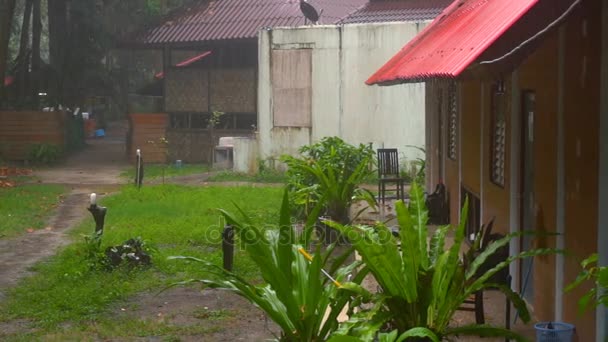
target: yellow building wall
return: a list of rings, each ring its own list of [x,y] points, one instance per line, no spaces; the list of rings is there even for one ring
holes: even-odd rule
[[[597,250],[599,127],[601,32],[600,1],[586,2],[568,18],[564,26],[563,103],[564,126],[565,204],[565,246],[567,250],[564,285],[571,283],[580,271],[580,260]],[[509,222],[511,176],[509,170],[512,123],[507,114],[505,187],[500,187],[490,181],[491,131],[491,81],[461,81],[460,94],[459,153],[455,162],[445,157],[446,185],[449,192],[452,224],[457,223],[460,204],[459,191],[459,170],[461,171],[462,185],[482,198],[483,223],[495,216],[496,231],[507,232],[512,225],[519,228],[520,222]],[[555,29],[545,36],[539,47],[517,67],[518,86],[521,91],[531,90],[536,92],[536,106],[534,128],[534,142],[535,204],[539,209],[535,227],[523,227],[527,229],[544,229],[549,232],[557,231],[558,205],[558,121],[560,110],[560,70],[559,59],[560,43],[559,30]],[[539,320],[553,320],[555,316],[555,296],[563,296],[563,320],[576,324],[579,341],[593,341],[595,337],[595,314],[591,311],[579,316],[577,302],[589,287],[582,287],[568,294],[555,293],[556,275],[556,256],[536,257],[534,264],[534,317]],[[555,237],[537,237],[535,246],[552,248],[556,246]],[[509,91],[511,79],[507,76],[505,88]],[[483,158],[481,154],[480,144],[483,144]]]
[[[564,97],[565,125],[565,175],[566,179],[565,218],[566,225],[565,246],[570,255],[566,258],[565,277],[565,284],[572,282],[580,271],[580,260],[597,251],[598,183],[599,143],[600,66],[601,43],[601,1],[583,2],[582,10],[577,11],[568,21],[566,28],[565,82],[567,86]],[[592,285],[587,284],[564,296],[564,320],[575,324],[581,341],[593,341],[595,337],[595,312],[591,311],[579,316],[577,309],[577,302]]]
[[[541,217],[536,217],[537,224],[545,227],[522,227],[527,230],[543,228],[547,231],[553,232],[557,230],[556,216],[557,212],[557,145],[558,93],[558,34],[554,31],[545,41],[519,68],[519,86],[522,91],[529,90],[536,91],[536,108],[534,120],[534,188],[535,204]],[[553,320],[555,309],[555,256],[545,256],[534,258],[534,311],[536,318],[542,321]],[[555,238],[539,237],[536,242],[537,247],[555,247]],[[522,119],[522,124],[527,124],[527,120]]]
[[[467,81],[461,83],[461,157],[460,157],[462,173],[462,184],[465,188],[480,197],[481,187],[480,167],[481,122],[481,103],[480,99],[481,89],[481,83],[477,81]]]

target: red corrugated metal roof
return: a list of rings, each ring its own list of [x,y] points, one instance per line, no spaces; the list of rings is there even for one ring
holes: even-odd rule
[[[175,63],[175,67],[184,67],[192,64],[204,58],[212,53],[211,51],[206,51],[193,57],[187,59],[176,64]],[[155,78],[160,79],[164,77],[164,72],[160,72],[156,74],[155,73]]]
[[[456,77],[507,30],[538,2],[538,0],[456,0],[447,8],[425,29],[366,81],[367,84],[392,83],[411,81],[421,81],[435,77]]]
[[[304,24],[304,18],[299,7],[299,0],[214,0],[212,1],[202,1],[197,4],[182,10],[167,18],[161,25],[145,31],[136,40],[141,43],[148,44],[163,44],[201,42],[219,40],[255,38],[260,29],[266,27],[290,27]],[[322,12],[319,22],[321,24],[331,24],[336,23],[365,4],[367,0],[308,0],[317,10]]]
[[[423,21],[432,20],[438,16],[453,0],[381,0],[379,1],[371,1],[364,7],[350,15],[341,22],[345,24],[356,23],[402,22],[405,21]]]

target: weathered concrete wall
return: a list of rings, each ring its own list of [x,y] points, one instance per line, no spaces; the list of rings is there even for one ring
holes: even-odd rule
[[[389,87],[367,86],[364,81],[421,30],[425,24],[417,23],[393,23],[389,24],[326,26],[269,30],[260,32],[259,57],[258,115],[260,154],[262,158],[276,157],[286,153],[295,154],[300,146],[317,141],[327,136],[339,136],[351,143],[373,143],[375,147],[397,147],[408,160],[419,156],[419,151],[405,146],[410,145],[423,147],[425,143],[425,84],[400,85]],[[273,114],[272,49],[312,49],[312,64],[311,127],[273,127]]]

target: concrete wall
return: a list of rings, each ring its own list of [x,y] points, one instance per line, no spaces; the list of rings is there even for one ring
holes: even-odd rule
[[[339,136],[351,143],[373,143],[375,147],[397,147],[405,158],[412,159],[421,155],[415,149],[405,147],[411,145],[423,147],[425,143],[425,84],[400,85],[389,87],[367,86],[364,81],[391,57],[423,28],[423,24],[417,23],[381,24],[336,26],[321,26],[267,30],[260,33],[259,50],[258,123],[260,151],[261,158],[277,157],[283,154],[296,154],[299,147],[319,140],[327,136]],[[306,49],[312,49],[312,86],[311,127],[273,127],[273,97],[271,77],[272,64],[271,49]]]

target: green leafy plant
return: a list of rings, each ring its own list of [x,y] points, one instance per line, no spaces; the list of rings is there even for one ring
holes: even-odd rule
[[[350,294],[342,288],[340,283],[355,269],[356,263],[346,267],[339,267],[353,250],[348,251],[336,259],[327,271],[334,280],[324,274],[333,245],[324,254],[317,251],[309,262],[305,250],[310,244],[313,226],[317,217],[313,215],[307,222],[302,233],[297,235],[291,224],[289,202],[285,191],[281,209],[278,229],[266,229],[253,223],[251,219],[241,211],[242,220],[225,211],[221,211],[228,224],[232,225],[245,251],[259,268],[264,284],[257,285],[212,263],[192,257],[171,257],[175,259],[184,259],[200,262],[208,275],[208,279],[187,281],[182,283],[201,282],[209,287],[230,290],[250,301],[264,311],[283,331],[278,339],[282,341],[325,341],[338,326],[337,316],[350,300]],[[360,281],[363,275],[358,275],[351,285]],[[321,209],[317,207],[313,212],[317,212]]]
[[[44,143],[39,144],[34,144],[29,147],[28,157],[28,161],[38,164],[50,164],[54,163],[62,156],[63,152],[62,148],[56,145]]]
[[[590,256],[581,262],[581,266],[583,269],[574,282],[566,287],[565,291],[568,292],[579,286],[584,282],[589,281],[593,281],[595,286],[588,291],[578,302],[579,310],[581,313],[588,309],[597,307],[599,305],[603,305],[604,307],[608,307],[608,266],[598,266],[598,254],[595,253]]]
[[[405,179],[407,183],[411,183],[415,182],[419,184],[424,184],[426,176],[425,172],[426,162],[425,158],[418,157],[413,160],[408,160],[404,158],[400,166],[400,176]],[[426,152],[424,148],[411,145],[406,146],[417,150],[424,155]]]
[[[345,224],[350,222],[349,211],[351,204],[358,200],[364,200],[371,206],[375,207],[376,201],[372,193],[359,186],[374,172],[372,166],[374,153],[371,146],[360,144],[359,147],[348,144],[338,137],[326,137],[319,142],[300,149],[301,157],[284,156],[280,159],[288,166],[287,175],[289,188],[292,203],[299,208],[302,216],[308,216],[312,207],[321,202],[325,209],[325,215],[330,217],[335,221]]]
[[[514,233],[481,247],[482,234],[478,234],[471,248],[462,260],[459,255],[465,235],[465,220],[455,228],[453,244],[448,248],[445,243],[450,226],[439,227],[427,243],[427,222],[428,212],[425,207],[422,189],[415,182],[411,188],[409,208],[398,200],[396,207],[401,247],[388,228],[382,225],[374,227],[355,227],[329,223],[347,236],[380,286],[381,291],[376,294],[368,293],[367,296],[373,296],[375,304],[372,309],[364,310],[353,316],[341,327],[340,334],[347,336],[356,336],[363,340],[369,340],[381,329],[398,331],[382,338],[386,341],[399,341],[409,338],[419,338],[436,341],[455,335],[471,335],[487,337],[499,336],[522,340],[520,336],[506,329],[484,325],[469,325],[450,328],[449,323],[454,314],[464,301],[476,292],[488,288],[496,288],[505,294],[518,310],[523,321],[528,323],[530,316],[523,299],[507,286],[493,282],[491,278],[517,259],[555,253],[554,249],[538,249],[525,251],[488,267],[486,261],[500,249],[508,245],[509,241],[520,234]],[[467,218],[468,199],[464,205],[461,217]]]

